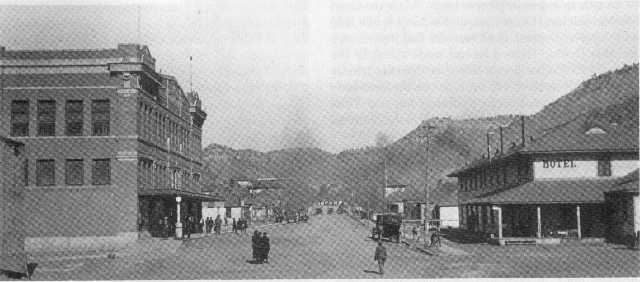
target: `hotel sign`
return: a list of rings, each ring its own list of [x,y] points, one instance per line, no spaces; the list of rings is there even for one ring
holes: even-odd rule
[[[572,160],[543,160],[542,163],[542,167],[546,169],[547,168],[576,168],[576,163]]]
[[[597,176],[597,161],[561,159],[552,159],[550,160],[545,160],[535,161],[533,165],[534,171],[534,178],[539,179],[551,179],[574,178],[594,177]]]

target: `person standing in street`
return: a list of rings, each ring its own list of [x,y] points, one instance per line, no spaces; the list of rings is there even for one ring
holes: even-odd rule
[[[269,259],[270,245],[270,240],[266,232],[263,232],[263,238],[262,236],[263,246],[263,256],[264,262],[269,263]]]
[[[191,222],[190,217],[186,217],[183,224],[184,236],[185,238],[190,239],[191,231]]]
[[[260,232],[257,230],[255,230],[253,235],[252,238],[252,256],[254,261],[257,262],[258,262],[259,258],[258,253],[258,249],[259,245],[258,245],[260,238]]]
[[[215,233],[218,235],[222,234],[221,233],[220,228],[221,230],[221,226],[222,220],[220,219],[220,215],[217,215],[217,216],[214,223]]]
[[[237,223],[235,218],[232,218],[232,229],[233,233],[237,233]]]
[[[386,260],[387,255],[386,248],[383,246],[382,241],[378,240],[378,246],[376,247],[374,259],[378,262],[379,274],[384,274],[384,264]]]

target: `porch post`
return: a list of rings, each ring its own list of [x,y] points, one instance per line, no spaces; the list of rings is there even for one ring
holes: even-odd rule
[[[498,239],[500,239],[500,241],[503,237],[502,222],[502,208],[499,206],[497,206],[496,209],[497,209],[498,217]]]
[[[537,211],[537,238],[541,238],[542,234],[541,225],[541,207],[539,206],[536,207]]]
[[[180,196],[176,197],[177,208],[176,213],[176,226],[175,235],[178,239],[182,238],[182,225],[181,221],[180,208],[181,200],[182,200]]]
[[[477,230],[478,232],[482,232],[482,227],[481,222],[482,218],[481,214],[482,210],[482,206],[476,206],[477,222]]]
[[[577,234],[579,241],[581,238],[581,228],[580,211],[580,206],[578,205],[576,205],[576,209],[577,223]]]

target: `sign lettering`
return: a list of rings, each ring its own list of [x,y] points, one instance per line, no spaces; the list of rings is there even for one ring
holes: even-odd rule
[[[542,162],[543,164],[543,168],[560,168],[558,169],[565,168],[576,168],[576,165],[573,160],[544,160]]]

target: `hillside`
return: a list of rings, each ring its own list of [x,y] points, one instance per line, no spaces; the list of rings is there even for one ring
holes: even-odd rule
[[[321,197],[337,197],[356,201],[361,205],[379,206],[387,172],[386,184],[405,184],[410,189],[421,191],[425,188],[426,170],[426,133],[428,127],[432,127],[428,157],[429,168],[428,173],[429,187],[433,189],[439,181],[454,181],[446,176],[451,171],[487,154],[486,135],[488,131],[495,133],[490,138],[492,155],[500,148],[499,127],[503,127],[503,147],[506,152],[512,144],[520,144],[522,140],[520,116],[507,115],[470,119],[433,118],[422,122],[418,127],[386,147],[369,147],[346,150],[337,154],[333,154],[314,148],[287,149],[263,153],[251,150],[236,150],[214,143],[205,149],[205,163],[210,179],[206,180],[208,188],[219,187],[232,178],[284,177],[294,179],[300,192],[306,194],[308,198]],[[525,116],[525,143],[532,138],[543,135],[548,131],[581,115],[586,115],[594,122],[608,122],[638,116],[638,65],[634,64],[590,78],[582,83],[575,89],[531,116]]]

